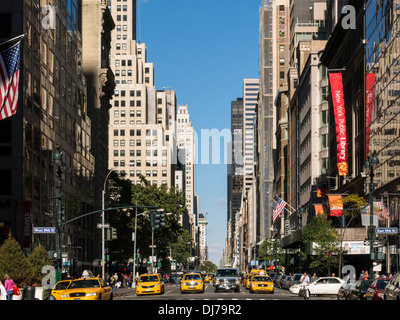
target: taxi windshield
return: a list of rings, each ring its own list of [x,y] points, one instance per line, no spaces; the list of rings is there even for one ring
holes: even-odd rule
[[[272,281],[269,277],[263,276],[254,276],[253,279],[253,281]]]
[[[201,279],[199,274],[189,274],[185,275],[183,280],[199,280]]]
[[[98,280],[96,279],[90,280],[87,279],[83,280],[79,280],[73,281],[70,285],[68,289],[85,288],[101,287],[100,286],[100,284]]]
[[[159,281],[158,277],[157,275],[154,275],[150,276],[142,276],[140,277],[139,282],[155,282]]]
[[[63,290],[67,289],[67,288],[69,285],[71,281],[62,281],[60,282],[59,282],[55,285],[54,290]]]

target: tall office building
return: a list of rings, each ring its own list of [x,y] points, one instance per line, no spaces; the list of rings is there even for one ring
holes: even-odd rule
[[[273,154],[276,147],[276,141],[275,137],[277,122],[276,110],[274,103],[279,91],[279,85],[286,85],[286,74],[288,66],[288,60],[287,53],[289,50],[289,5],[288,0],[263,0],[260,9],[259,48],[259,63],[260,91],[258,104],[257,125],[257,146],[258,156],[257,163],[258,195],[259,203],[258,214],[259,216],[258,221],[259,229],[257,232],[260,239],[271,238],[272,215],[273,199],[275,197],[274,190],[274,163]]]
[[[205,217],[204,214],[200,213],[199,216],[198,222],[199,226],[199,260],[201,265],[204,265],[205,261],[207,261],[208,256],[207,237],[207,226],[208,222]]]
[[[288,152],[288,156],[290,163],[297,164],[290,167],[288,172],[290,184],[288,188],[288,201],[292,207],[297,208],[305,204],[307,196],[300,200],[301,190],[308,190],[313,183],[309,176],[300,178],[302,170],[311,163],[307,157],[304,146],[311,137],[303,134],[310,131],[303,129],[310,124],[307,121],[302,124],[300,119],[310,119],[303,111],[308,109],[302,109],[302,104],[312,101],[313,109],[313,113],[318,113],[320,109],[319,102],[315,97],[320,94],[313,94],[314,97],[310,100],[304,96],[305,90],[311,86],[311,83],[304,87],[304,83],[310,79],[314,80],[312,90],[316,89],[320,90],[321,96],[326,95],[327,85],[319,82],[315,76],[311,78],[301,79],[302,71],[309,57],[307,49],[316,52],[323,49],[324,42],[328,37],[327,17],[327,0],[308,0],[301,3],[294,1],[290,1],[290,65],[288,82],[289,100],[289,106],[288,110],[289,118],[288,127],[289,131]],[[319,138],[319,134],[326,134],[326,131],[317,129],[320,125],[314,115],[313,125],[314,129],[312,130],[313,140]],[[314,147],[313,159],[319,158],[318,153]],[[298,94],[300,83],[303,91],[302,95]],[[316,64],[315,60],[312,62],[313,70]],[[326,111],[326,106],[320,110]],[[305,71],[305,75],[311,74]],[[309,92],[305,95],[309,97]],[[319,58],[314,56],[315,59]]]
[[[82,39],[80,19],[81,9],[79,0],[66,1],[42,1],[22,0],[8,1],[0,0],[0,43],[25,33],[21,43],[19,95],[17,113],[11,117],[1,120],[0,133],[0,172],[2,179],[0,191],[0,210],[1,242],[9,231],[19,242],[27,253],[40,243],[49,251],[55,251],[56,238],[54,234],[42,234],[32,233],[33,227],[54,227],[57,223],[56,201],[53,197],[57,194],[57,168],[52,160],[58,146],[63,153],[65,164],[62,168],[62,202],[65,208],[65,221],[80,214],[93,211],[94,205],[94,170],[95,160],[91,151],[91,120],[89,116],[86,92],[86,80],[82,71]],[[97,217],[88,217],[76,223],[69,223],[62,228],[62,251],[66,254],[64,271],[79,272],[80,267],[89,267],[101,254],[94,249]],[[42,6],[48,9],[48,25],[41,15]]]
[[[111,13],[104,1],[94,0],[82,0],[82,69],[87,82],[87,93],[88,115],[91,120],[91,130],[90,134],[91,144],[91,152],[95,158],[94,181],[94,209],[99,211],[102,207],[102,195],[104,183],[108,170],[108,159],[109,141],[108,136],[109,114],[113,97],[115,85],[115,78],[110,65],[111,33],[115,26]],[[99,245],[96,249],[100,257],[101,249],[99,241],[95,243]],[[99,240],[101,237],[101,228],[98,231]],[[99,50],[94,50],[94,48],[99,48]],[[98,216],[98,220],[100,223],[100,217]]]
[[[243,103],[243,98],[237,98],[236,100],[231,102],[231,142],[228,149],[227,180],[227,215],[228,231],[227,238],[230,242],[230,247],[233,248],[234,244],[233,242],[236,224],[236,213],[240,210],[243,193],[243,123],[244,125],[243,116],[244,112]]]
[[[255,140],[256,136],[255,132],[256,130],[255,126],[256,122],[256,110],[257,100],[259,88],[259,79],[244,79],[243,82],[243,185],[244,191],[248,191],[252,183],[254,174],[255,160]]]
[[[110,148],[109,157],[109,167],[124,173],[126,177],[135,183],[140,183],[139,175],[143,175],[151,183],[159,186],[164,185],[171,186],[173,177],[172,170],[172,165],[174,145],[176,106],[176,98],[174,90],[165,90],[157,91],[154,84],[154,65],[146,60],[146,46],[135,41],[135,27],[131,24],[135,23],[136,1],[111,0],[110,4],[111,12],[116,25],[112,35],[111,54],[111,63],[115,76],[116,84],[113,107],[110,112],[109,141]]]
[[[243,98],[237,98],[236,100],[231,102],[231,150],[227,167],[228,179],[227,183],[228,189],[228,211],[227,222],[234,218],[236,211],[240,209],[243,186],[243,126],[244,122],[243,117],[244,112],[243,103]]]
[[[194,129],[190,121],[190,116],[188,106],[184,105],[185,106],[178,106],[177,115],[176,130],[177,134],[176,138],[178,162],[183,165],[182,168],[182,190],[184,193],[188,217],[187,222],[189,223],[184,225],[184,228],[189,230],[190,234],[193,235],[196,233],[195,227],[196,218],[195,220],[196,206],[195,202],[196,188],[195,182],[196,180],[196,170],[195,163],[196,157],[195,153],[196,151]]]

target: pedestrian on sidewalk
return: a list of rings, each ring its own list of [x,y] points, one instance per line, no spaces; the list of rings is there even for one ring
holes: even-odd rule
[[[14,291],[13,288],[15,286],[14,281],[13,281],[8,273],[6,273],[5,276],[5,281],[4,285],[7,295],[7,300],[13,300]]]
[[[120,282],[118,280],[118,275],[116,274],[112,277],[111,284],[112,290],[114,295],[118,295],[116,296],[120,297],[120,295],[117,291],[120,286]]]

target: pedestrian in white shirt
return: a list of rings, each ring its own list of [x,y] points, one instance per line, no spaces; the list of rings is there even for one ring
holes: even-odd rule
[[[301,284],[305,285],[309,285],[310,283],[310,279],[307,273],[305,271],[304,273],[300,280]]]

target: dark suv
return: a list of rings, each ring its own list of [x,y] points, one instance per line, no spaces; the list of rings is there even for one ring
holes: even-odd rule
[[[218,292],[220,290],[234,290],[237,292],[241,291],[240,290],[240,282],[238,273],[236,269],[234,268],[218,268],[215,277],[214,288],[215,286],[215,292]]]

